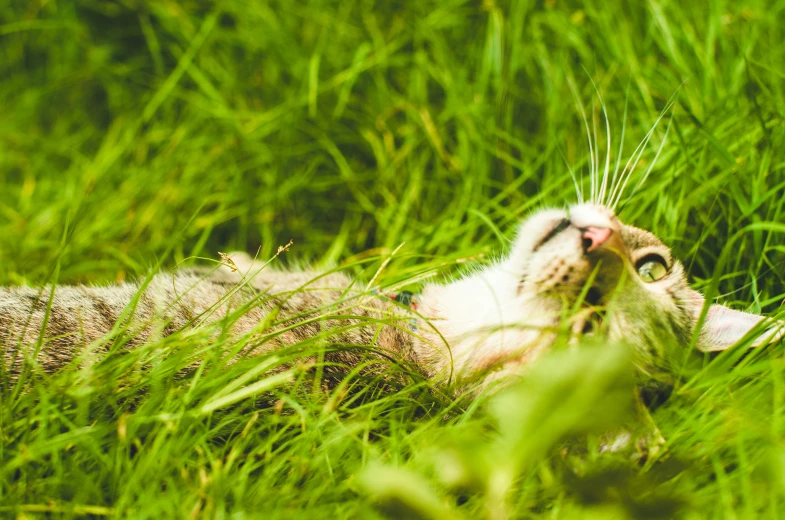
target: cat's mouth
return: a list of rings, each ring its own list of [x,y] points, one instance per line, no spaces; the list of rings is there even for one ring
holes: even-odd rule
[[[606,317],[605,308],[598,305],[585,305],[572,317],[570,329],[573,337],[580,336],[591,336],[599,334],[603,328]]]
[[[588,289],[581,303],[580,309],[573,318],[573,333],[585,335],[592,334],[599,330],[602,325],[605,315],[604,309],[601,305],[602,293],[599,288],[593,286]]]
[[[587,304],[592,307],[596,307],[599,306],[602,298],[602,293],[600,289],[596,287],[590,287],[586,294],[584,300],[584,304]]]

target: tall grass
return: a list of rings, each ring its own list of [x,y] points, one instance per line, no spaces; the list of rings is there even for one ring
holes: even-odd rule
[[[274,265],[338,265],[367,280],[400,244],[405,244],[383,272],[382,283],[454,275],[465,260],[491,258],[504,250],[517,222],[537,208],[576,200],[570,169],[587,183],[590,159],[579,103],[586,104],[589,127],[603,130],[598,94],[606,104],[613,134],[612,163],[623,140],[625,161],[675,93],[667,142],[646,184],[622,205],[621,219],[657,233],[687,265],[694,285],[738,308],[776,315],[785,294],[783,224],[785,177],[783,2],[465,1],[221,2],[164,0],[27,2],[9,0],[0,11],[0,284],[101,283],[143,276],[196,257],[218,258],[218,251],[241,249],[268,258],[291,239],[294,245]],[[248,518],[335,517],[524,518],[781,517],[785,512],[785,386],[779,345],[744,356],[739,349],[711,359],[684,353],[667,375],[673,390],[667,401],[646,414],[632,402],[630,369],[622,347],[587,345],[585,353],[559,355],[536,367],[525,385],[486,400],[456,398],[415,378],[395,392],[381,383],[352,377],[344,388],[325,394],[297,367],[280,379],[263,370],[288,361],[297,351],[226,366],[218,353],[243,345],[197,330],[94,365],[14,385],[5,379],[0,387],[0,517]],[[603,453],[603,434],[620,427],[640,433],[644,453]],[[197,360],[202,367],[185,380],[177,375]],[[638,169],[645,172],[656,151],[650,147]],[[652,137],[655,146],[664,138],[665,124]],[[666,442],[656,449],[656,430]]]

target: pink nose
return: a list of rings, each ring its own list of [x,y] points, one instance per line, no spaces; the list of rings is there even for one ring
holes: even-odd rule
[[[595,250],[603,244],[610,237],[612,230],[608,228],[594,227],[587,227],[582,230],[582,244],[585,252],[589,253]]]

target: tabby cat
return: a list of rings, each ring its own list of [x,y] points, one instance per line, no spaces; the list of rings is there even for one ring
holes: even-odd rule
[[[583,202],[564,209],[544,209],[522,222],[510,253],[504,259],[450,283],[426,285],[414,304],[401,304],[409,299],[371,293],[342,273],[282,272],[265,268],[245,254],[231,255],[221,269],[178,271],[174,275],[159,274],[145,281],[108,286],[58,286],[54,288],[8,287],[0,289],[0,337],[5,371],[15,380],[25,367],[50,374],[75,361],[88,345],[97,353],[121,324],[126,338],[123,348],[129,348],[193,327],[220,324],[221,333],[247,336],[247,349],[242,355],[259,355],[319,335],[324,344],[366,348],[330,348],[324,360],[350,368],[371,354],[406,362],[439,383],[479,380],[480,386],[511,376],[534,361],[565,334],[565,316],[569,316],[567,334],[601,333],[631,345],[647,359],[656,359],[665,344],[710,351],[727,349],[751,332],[759,345],[779,336],[777,323],[762,323],[764,318],[713,304],[704,311],[704,297],[688,285],[683,266],[654,234],[622,223],[608,206]]]

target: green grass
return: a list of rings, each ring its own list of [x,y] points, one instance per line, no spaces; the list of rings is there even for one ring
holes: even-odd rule
[[[694,284],[738,308],[775,315],[785,294],[785,124],[785,2],[586,1],[277,1],[7,1],[0,11],[0,276],[2,284],[97,283],[140,277],[197,256],[218,259],[218,251],[242,249],[270,258],[282,243],[295,242],[276,265],[337,264],[368,280],[393,249],[406,242],[384,273],[387,280],[457,272],[461,259],[503,252],[518,221],[539,207],[575,201],[569,170],[588,172],[586,133],[576,100],[595,108],[603,94],[617,147],[624,121],[625,161],[675,94],[667,142],[645,186],[623,207],[622,219],[658,233],[687,265]],[[744,357],[734,351],[711,360],[685,354],[672,362],[673,396],[651,414],[668,447],[642,464],[625,454],[599,453],[599,434],[619,422],[650,432],[651,425],[630,411],[630,369],[622,350],[611,347],[555,357],[537,367],[525,385],[489,400],[466,401],[414,382],[391,394],[375,382],[351,381],[354,392],[323,394],[297,369],[285,385],[262,370],[287,358],[223,365],[217,353],[239,346],[205,332],[161,342],[81,371],[71,370],[17,387],[0,381],[0,517],[259,518],[379,518],[386,516],[440,518],[779,518],[785,515],[785,370],[779,345]],[[645,171],[665,133],[662,123],[639,167]],[[186,380],[173,375],[197,358],[203,367]]]

